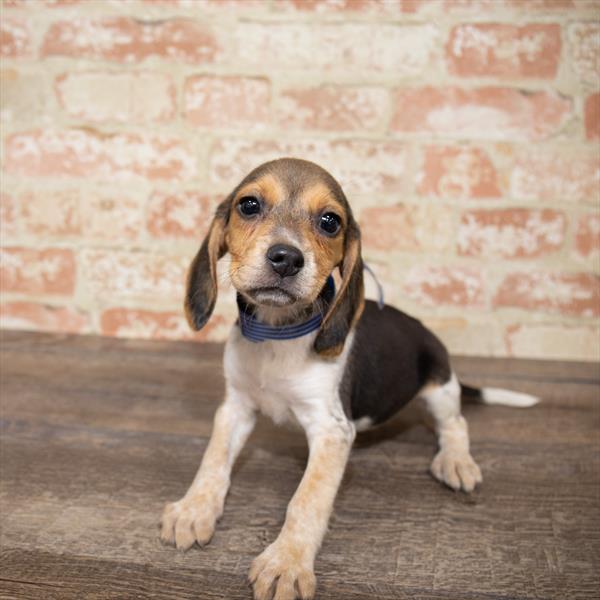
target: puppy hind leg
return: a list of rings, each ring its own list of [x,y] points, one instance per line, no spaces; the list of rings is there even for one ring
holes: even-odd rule
[[[460,384],[453,373],[449,381],[442,384],[429,384],[421,391],[420,396],[424,403],[427,413],[431,416],[438,439],[439,449],[431,465],[431,472],[433,476],[453,489],[471,492],[477,484],[482,483],[482,477],[480,469],[471,456],[469,448],[468,426],[460,411]]]

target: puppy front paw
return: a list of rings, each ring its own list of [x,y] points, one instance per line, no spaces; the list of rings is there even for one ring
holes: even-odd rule
[[[183,498],[179,501],[167,504],[164,509],[161,521],[161,542],[173,545],[182,550],[188,550],[196,541],[201,547],[209,542],[213,535],[217,521],[221,513],[216,503],[202,494]]]
[[[253,562],[249,574],[249,579],[253,586],[255,600],[294,600],[298,597],[302,600],[310,600],[314,597],[316,586],[316,580],[313,570],[312,558],[307,557],[303,545],[279,539],[269,546]]]
[[[431,465],[431,472],[434,477],[456,491],[461,489],[466,492],[472,492],[478,483],[482,483],[482,476],[480,468],[475,462],[467,450],[458,451],[450,449],[442,449],[436,455]]]

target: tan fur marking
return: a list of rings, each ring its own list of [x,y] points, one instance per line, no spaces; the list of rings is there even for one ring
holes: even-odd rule
[[[165,543],[172,544],[181,549],[186,550],[196,542],[200,545],[208,543],[213,535],[216,523],[222,514],[224,502],[229,486],[231,469],[236,458],[254,425],[254,415],[237,405],[226,402],[219,407],[215,416],[213,430],[209,444],[204,454],[201,465],[187,493],[179,501],[166,504],[161,521],[161,540]]]
[[[353,438],[339,432],[317,438],[312,445],[308,465],[299,487],[288,506],[285,523],[277,539],[260,555],[254,561],[248,576],[254,587],[254,596],[256,600],[269,600],[272,588],[275,584],[278,596],[288,598],[280,588],[286,585],[286,577],[290,574],[300,590],[302,598],[312,598],[315,590],[315,580],[313,570],[314,559],[324,536],[336,493],[342,478]]]
[[[210,263],[211,277],[213,281],[216,281],[217,273],[217,262],[220,257],[225,251],[224,242],[224,236],[225,224],[222,219],[218,218],[213,221],[209,238],[208,252],[210,259]]]
[[[302,237],[309,242],[316,261],[318,277],[318,281],[314,291],[315,296],[319,293],[326,279],[342,261],[344,250],[344,232],[348,217],[344,208],[335,198],[328,186],[322,183],[318,182],[302,192],[298,199],[300,204],[311,219],[301,224]],[[325,212],[333,212],[341,218],[342,228],[339,234],[333,238],[319,233],[316,229],[314,219]]]
[[[283,201],[286,196],[284,188],[282,184],[278,178],[271,174],[267,173],[262,176],[258,179],[242,187],[238,191],[234,200],[234,206],[243,196],[256,196],[262,198],[268,205],[273,206]]]
[[[299,201],[309,214],[317,214],[329,210],[336,213],[341,217],[343,226],[345,226],[347,219],[346,211],[342,205],[338,202],[328,186],[319,182],[302,191],[298,199]]]
[[[328,358],[334,358],[338,356],[342,353],[344,346],[344,344],[339,344],[335,346],[334,346],[322,351],[319,355]]]
[[[232,213],[227,234],[227,242],[231,259],[230,270],[230,274],[235,285],[236,282],[235,274],[243,267],[246,266],[251,262],[251,258],[257,251],[256,246],[265,243],[272,228],[272,223],[268,220],[246,220],[239,216],[236,211]]]
[[[232,260],[236,262],[241,262],[246,258],[251,255],[255,244],[262,240],[266,240],[273,228],[273,224],[268,218],[264,219],[248,220],[244,219],[237,214],[233,214],[231,218],[227,234],[227,242]]]
[[[324,320],[324,325],[326,325],[331,316],[335,311],[338,305],[343,299],[349,285],[351,273],[360,257],[360,244],[357,239],[349,244],[344,257],[343,266],[342,281],[337,295],[329,311]],[[354,316],[353,323],[354,325],[359,318],[364,306],[364,296],[361,300],[361,307]]]
[[[248,263],[248,259],[258,251],[264,251],[262,247],[256,248],[269,239],[275,225],[273,221],[269,216],[270,211],[284,200],[286,195],[282,184],[276,177],[270,174],[265,174],[261,178],[242,187],[237,193],[233,202],[226,238],[231,258],[231,276]],[[254,196],[260,198],[265,206],[266,214],[260,218],[252,219],[245,219],[239,215],[237,208],[238,201],[245,196]]]
[[[340,216],[343,228],[348,218],[344,208],[325,184],[320,181],[301,191],[300,195],[293,203],[287,204],[289,192],[278,178],[271,174],[265,174],[259,179],[244,186],[237,192],[234,200],[226,235],[226,240],[231,257],[231,265],[230,272],[234,285],[239,284],[243,287],[245,283],[255,275],[263,261],[263,256],[269,246],[280,241],[275,233],[286,229],[303,240],[305,246],[304,251],[310,253],[314,259],[315,274],[311,279],[310,289],[305,290],[305,303],[313,302],[320,292],[327,278],[342,261],[344,250],[344,230],[333,238],[319,233],[314,220],[322,213],[328,211],[334,212]],[[264,203],[263,212],[257,219],[245,219],[238,213],[237,204],[241,198],[249,195],[260,197]]]

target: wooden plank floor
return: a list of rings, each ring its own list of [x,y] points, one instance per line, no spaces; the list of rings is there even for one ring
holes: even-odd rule
[[[300,479],[307,455],[303,435],[260,422],[235,470],[224,515],[210,546],[183,554],[159,544],[157,525],[164,502],[181,497],[195,472],[209,435],[212,415],[222,395],[221,346],[3,332],[1,348],[1,531],[0,594],[1,598],[87,598],[251,599],[245,577],[252,558],[274,539],[283,520],[286,505]],[[452,492],[431,479],[427,471],[436,446],[432,434],[420,425],[410,427],[411,415],[357,440],[336,504],[329,531],[317,561],[318,599],[363,599],[600,598],[600,409],[598,364],[456,358],[454,365],[465,382],[510,387],[543,395],[542,405],[526,410],[468,405],[464,412],[470,424],[473,454],[483,469],[484,485],[471,496]]]

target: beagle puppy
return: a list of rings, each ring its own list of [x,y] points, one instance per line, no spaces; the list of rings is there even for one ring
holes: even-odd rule
[[[472,491],[482,480],[480,469],[470,454],[467,425],[461,413],[461,394],[486,402],[528,407],[538,401],[534,396],[490,388],[478,389],[461,385],[452,371],[446,349],[438,339],[417,320],[397,310],[364,299],[360,231],[341,186],[327,171],[308,161],[286,158],[266,163],[251,172],[218,207],[207,236],[194,259],[189,272],[185,308],[190,325],[198,331],[212,314],[217,296],[217,262],[227,251],[231,258],[228,274],[238,294],[239,318],[232,330],[224,351],[225,398],[216,413],[212,435],[195,478],[183,498],[166,506],[162,518],[161,540],[185,551],[194,544],[207,545],[222,513],[234,462],[252,430],[259,410],[279,424],[293,423],[305,430],[310,452],[304,475],[287,509],[285,523],[276,540],[253,561],[249,575],[256,600],[312,599],[315,593],[314,560],[322,541],[356,432],[386,421],[413,398],[420,399],[433,419],[440,447],[431,464],[432,476],[455,490]],[[338,267],[342,278],[336,291],[332,274]]]

